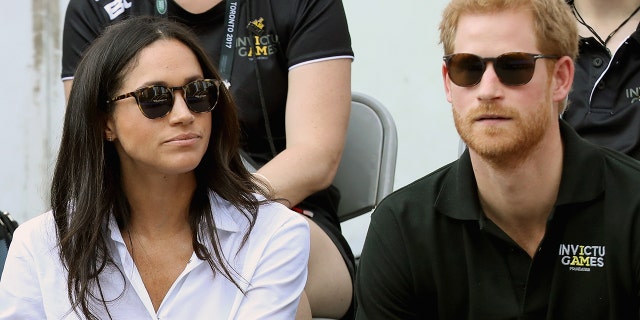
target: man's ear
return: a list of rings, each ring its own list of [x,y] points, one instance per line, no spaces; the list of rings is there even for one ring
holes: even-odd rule
[[[442,75],[445,89],[446,97],[447,100],[450,104],[452,101],[451,94],[451,90],[450,85],[451,87],[451,82],[449,78],[448,71],[447,66],[446,68],[446,63],[442,62]]]
[[[554,102],[560,102],[565,101],[571,89],[574,77],[575,68],[573,60],[567,56],[563,56],[556,61],[552,77],[553,77],[551,86],[552,94],[552,98]]]

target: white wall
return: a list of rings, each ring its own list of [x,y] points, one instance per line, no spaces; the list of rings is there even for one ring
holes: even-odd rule
[[[0,86],[4,93],[0,110],[0,210],[9,211],[20,222],[43,211],[46,207],[52,163],[57,145],[64,105],[62,87],[59,78],[61,26],[60,10],[67,5],[56,1],[34,0],[30,1],[12,1],[4,4],[0,20],[0,37],[4,40],[0,52],[0,66],[4,76],[0,78]]]
[[[454,128],[449,104],[445,100],[440,72],[442,51],[438,43],[438,22],[446,0],[398,0],[394,1],[370,0],[343,0],[348,16],[356,59],[353,65],[353,90],[370,94],[388,107],[398,127],[399,144],[395,188],[401,187],[455,159],[459,140]],[[4,95],[0,110],[0,210],[9,211],[21,222],[42,212],[47,209],[49,183],[58,143],[64,108],[62,85],[59,79],[61,30],[64,12],[68,0],[49,1],[45,0],[11,1],[4,5],[0,20],[0,36],[3,40],[3,48],[0,52],[0,66],[4,76],[0,80]]]
[[[448,1],[400,0],[393,1],[373,0],[343,0],[348,17],[355,56],[352,86],[353,90],[370,94],[382,102],[391,112],[397,125],[399,142],[395,188],[401,187],[455,159],[457,155],[458,137],[454,127],[450,106],[446,100],[441,75],[442,49],[439,43],[438,28],[441,12]]]

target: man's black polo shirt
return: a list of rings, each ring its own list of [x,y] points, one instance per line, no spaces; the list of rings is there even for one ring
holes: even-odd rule
[[[477,189],[468,152],[464,153],[460,159],[395,192],[384,200],[374,212],[363,250],[358,271],[356,291],[359,306],[357,319],[639,319],[640,248],[640,163],[620,153],[592,145],[579,137],[564,121],[560,120],[564,151],[563,170],[558,198],[548,222],[545,236],[533,259],[493,223],[483,215],[478,202]]]

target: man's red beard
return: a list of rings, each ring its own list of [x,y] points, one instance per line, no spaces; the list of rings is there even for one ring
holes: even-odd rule
[[[457,130],[462,139],[470,149],[474,151],[483,158],[492,162],[501,163],[510,163],[526,158],[530,152],[542,139],[549,124],[549,113],[542,108],[531,116],[523,117],[516,109],[511,107],[488,103],[479,106],[463,116],[457,112],[455,106],[453,109],[454,119]],[[505,123],[498,123],[494,125],[486,125],[479,122],[482,116],[488,114],[494,116],[499,120],[504,118]]]

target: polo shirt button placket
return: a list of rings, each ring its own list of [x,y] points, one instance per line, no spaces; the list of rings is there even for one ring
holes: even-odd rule
[[[603,59],[599,57],[597,57],[592,60],[592,65],[597,68],[600,68],[603,64]]]

